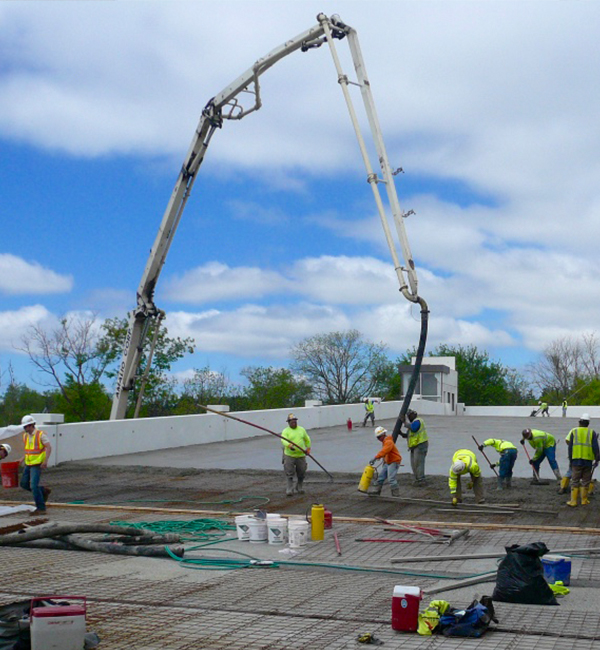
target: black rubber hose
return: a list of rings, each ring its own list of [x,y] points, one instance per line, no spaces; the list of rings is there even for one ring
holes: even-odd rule
[[[419,377],[422,360],[425,349],[427,337],[429,312],[427,304],[424,299],[418,297],[418,301],[421,307],[421,330],[415,363],[407,391],[404,398],[399,415],[395,424],[392,436],[395,443],[398,437],[401,433],[401,429],[407,412],[410,405],[416,384]]]

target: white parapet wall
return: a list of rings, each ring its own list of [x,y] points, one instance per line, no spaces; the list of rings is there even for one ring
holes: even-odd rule
[[[240,439],[269,434],[249,425],[221,415],[205,414],[63,424],[57,423],[56,414],[37,414],[38,427],[43,429],[49,436],[53,449],[49,465],[55,465],[62,462],[87,460],[95,458]],[[308,430],[346,425],[348,418],[355,423],[364,420],[364,405],[360,403],[334,406],[308,406],[292,409],[301,425]],[[236,412],[229,414],[279,434],[287,426],[286,419],[292,408],[256,411]],[[410,407],[425,415],[452,415],[447,405],[426,400],[413,399]],[[400,410],[402,401],[377,403],[375,413],[377,421],[396,418]]]
[[[464,410],[464,416],[483,416],[487,417],[494,416],[519,417],[529,416],[539,407],[533,406],[467,406]],[[567,418],[578,418],[585,413],[595,420],[600,419],[600,406],[568,406],[567,413]],[[550,417],[562,417],[562,409],[560,404],[556,405],[548,404]],[[536,416],[541,420],[541,416]]]

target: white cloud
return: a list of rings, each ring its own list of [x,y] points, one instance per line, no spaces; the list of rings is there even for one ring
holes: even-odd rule
[[[17,347],[22,347],[22,343],[21,338],[31,326],[43,325],[45,324],[49,326],[56,324],[57,320],[46,308],[41,305],[34,305],[32,306],[24,307],[14,311],[0,311],[0,350],[8,352],[15,352]]]
[[[351,326],[349,320],[343,312],[324,306],[305,304],[292,304],[288,306],[278,306],[268,307],[253,305],[248,305],[229,311],[212,310],[196,314],[184,312],[173,312],[169,314],[167,323],[170,336],[191,337],[195,340],[198,353],[211,352],[233,353],[243,358],[261,355],[270,359],[286,357],[291,345],[306,337],[325,331],[345,330]]]
[[[404,222],[417,266],[421,292],[431,308],[431,342],[508,346],[520,343],[535,351],[562,333],[594,328],[599,321],[597,243],[600,238],[599,86],[596,81],[600,44],[597,35],[600,7],[597,3],[437,2],[340,2],[335,9],[358,31],[391,164],[407,171],[396,179],[402,205],[417,212]],[[316,332],[354,327],[400,351],[413,345],[418,336],[419,310],[402,300],[378,218],[369,197],[352,204],[334,182],[341,178],[365,178],[358,150],[327,48],[290,55],[262,76],[262,109],[240,122],[225,123],[210,148],[211,172],[224,178],[253,180],[252,197],[225,199],[233,218],[265,225],[292,223],[283,201],[269,202],[274,191],[312,196],[314,179],[339,191],[339,211],[322,207],[316,191],[306,238],[332,233],[362,257],[337,247],[335,255],[288,257],[285,268],[264,268],[240,258],[234,268],[218,259],[170,276],[158,286],[177,311],[169,312],[169,326],[196,337],[204,351],[219,350],[234,354],[285,355],[290,342]],[[272,48],[315,23],[315,14],[323,8],[316,2],[233,2],[227,3],[35,3],[0,3],[0,38],[4,44],[0,89],[0,131],[6,139],[83,156],[124,154],[170,156],[180,163],[205,102]],[[0,255],[0,294],[71,292],[73,279],[11,255]],[[132,306],[123,297],[87,290],[94,304]],[[182,304],[220,307],[195,314],[180,311]],[[337,44],[346,72],[352,72],[344,41]],[[472,191],[485,198],[479,203],[468,197]],[[360,108],[358,88],[350,88]]]
[[[190,304],[200,304],[211,301],[223,301],[259,298],[271,293],[279,292],[285,288],[287,282],[279,274],[257,268],[241,267],[231,268],[224,264],[217,262],[208,262],[207,264],[189,271],[182,276],[169,279],[165,283],[165,295],[170,299]]]
[[[9,295],[37,295],[70,292],[73,287],[73,279],[71,275],[61,275],[34,262],[30,262],[11,254],[0,254],[0,292]]]

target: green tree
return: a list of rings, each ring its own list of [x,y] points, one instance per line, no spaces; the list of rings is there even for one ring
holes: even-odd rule
[[[244,367],[240,374],[245,377],[249,385],[243,392],[248,401],[248,408],[255,410],[303,406],[305,400],[310,398],[312,394],[312,387],[306,380],[295,377],[291,371],[284,368],[262,367]]]
[[[176,407],[179,399],[176,382],[167,376],[173,363],[194,351],[194,341],[190,338],[169,337],[167,328],[162,325],[157,337],[156,344],[144,391],[139,417],[153,417],[171,414]],[[106,363],[105,376],[111,380],[116,378],[128,327],[128,319],[113,318],[105,320],[102,325],[102,334],[97,343],[97,347]],[[128,415],[133,414],[139,391],[139,380],[144,374],[154,332],[154,324],[151,324],[144,342],[144,350],[137,374],[138,379],[129,393]]]
[[[527,404],[530,396],[527,392],[527,382],[521,379],[516,371],[490,359],[488,352],[479,350],[476,346],[453,346],[442,344],[437,347],[431,356],[450,356],[455,357],[458,376],[458,399],[468,405],[500,405]]]
[[[60,408],[68,422],[107,419],[110,413],[110,397],[104,384],[105,380],[115,380],[128,325],[127,319],[114,318],[99,322],[95,315],[84,315],[75,317],[63,318],[55,329],[47,330],[40,325],[32,326],[22,339],[24,351],[34,365],[48,381],[45,385],[60,392]],[[167,415],[177,402],[175,383],[167,375],[172,363],[194,350],[192,339],[169,338],[167,329],[163,327],[159,333],[142,405],[141,415]],[[152,335],[152,330],[145,343],[145,354],[138,373],[143,373]],[[132,412],[138,395],[134,389],[130,408]]]
[[[365,340],[357,329],[312,336],[300,342],[292,348],[290,353],[292,360],[291,369],[311,383],[317,396],[326,404],[338,404],[355,402],[372,393],[377,386],[377,379],[388,361],[385,344],[375,344]]]
[[[56,394],[48,393],[42,394],[22,384],[11,382],[0,399],[0,423],[11,424],[18,424],[23,415],[30,413],[40,413],[53,410],[56,399]]]
[[[111,407],[111,399],[104,386],[98,381],[85,384],[78,384],[72,376],[67,376],[62,386],[62,390],[55,393],[54,410],[65,415],[65,422],[94,421],[109,419]]]

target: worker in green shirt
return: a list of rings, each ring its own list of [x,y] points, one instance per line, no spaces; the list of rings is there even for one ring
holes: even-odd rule
[[[307,465],[306,454],[311,452],[311,440],[304,428],[298,425],[298,418],[293,414],[289,414],[287,420],[288,426],[281,432],[283,449],[283,461],[284,470],[287,481],[286,495],[291,496],[295,493],[304,494],[303,484],[307,469]],[[296,484],[294,487],[294,479],[296,479]]]
[[[511,484],[513,473],[513,469],[517,456],[517,449],[515,445],[509,441],[491,438],[486,440],[478,447],[480,451],[484,451],[484,447],[492,446],[500,455],[499,463],[491,464],[492,469],[497,466],[499,467],[498,478],[498,490],[509,489],[513,486]]]
[[[534,472],[534,481],[538,481],[540,466],[543,460],[547,458],[556,478],[560,483],[562,478],[556,458],[556,440],[551,434],[537,429],[524,429],[522,432],[522,440],[519,442],[524,445],[526,440],[535,451],[533,457],[530,461]]]

